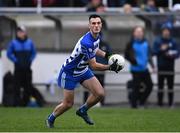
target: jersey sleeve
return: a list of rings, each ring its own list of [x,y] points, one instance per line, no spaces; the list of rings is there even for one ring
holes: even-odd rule
[[[7,51],[7,56],[11,61],[15,63],[16,61],[17,63],[17,59],[14,54],[14,48],[13,41],[11,41],[8,46]]]
[[[158,55],[163,52],[160,50],[160,45],[161,43],[160,38],[156,38],[155,42],[154,40],[152,51],[153,55]]]
[[[94,48],[89,44],[83,44],[82,42],[81,46],[82,54],[84,54],[87,59],[89,60],[95,57],[96,53],[94,50]]]
[[[30,40],[31,44],[31,54],[30,61],[32,62],[36,56],[36,51],[35,46],[32,40]]]

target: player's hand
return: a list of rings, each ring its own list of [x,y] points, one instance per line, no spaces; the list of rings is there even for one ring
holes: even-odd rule
[[[122,71],[123,67],[118,65],[117,69],[117,73],[116,71],[117,74],[121,69]]]
[[[168,49],[168,45],[167,44],[163,44],[163,46],[162,44],[160,49],[163,51],[167,50]]]
[[[122,68],[122,67],[118,65],[117,66],[117,61],[119,60],[116,59],[113,64],[110,65],[109,70],[111,71],[115,71],[117,74]]]

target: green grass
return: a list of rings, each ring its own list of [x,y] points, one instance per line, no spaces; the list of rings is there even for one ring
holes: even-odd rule
[[[111,131],[109,132],[116,131],[126,131],[124,132],[133,131],[159,131],[157,132],[164,131],[162,132],[170,131],[168,132],[176,131],[180,131],[180,109],[158,109],[136,110],[129,109],[113,108],[94,108],[88,112],[95,122],[95,125],[91,126],[84,123],[80,118],[75,115],[75,109],[72,109],[56,120],[55,127],[54,129],[49,129],[44,126],[44,121],[48,114],[51,112],[52,108],[6,108],[0,107],[0,131],[35,131],[39,132],[42,131],[46,132],[50,131],[54,132],[55,131],[74,131],[72,132],[83,131],[85,132],[90,131]]]

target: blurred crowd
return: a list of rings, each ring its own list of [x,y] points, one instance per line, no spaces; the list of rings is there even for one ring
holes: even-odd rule
[[[0,7],[34,7],[40,4],[44,7],[85,7],[89,8],[89,6],[95,8],[100,6],[111,7],[122,7],[128,4],[132,7],[137,7],[142,8],[146,11],[158,11],[158,8],[161,7],[165,8],[168,7],[168,0],[0,0]],[[173,0],[173,5],[180,3],[179,0]]]

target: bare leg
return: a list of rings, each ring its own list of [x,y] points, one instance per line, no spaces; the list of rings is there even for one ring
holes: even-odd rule
[[[74,91],[72,90],[67,90],[65,88],[63,94],[64,92],[64,98],[62,102],[58,105],[56,106],[53,112],[55,116],[56,117],[57,117],[62,114],[73,106],[74,100]]]
[[[86,102],[88,108],[90,108],[96,104],[103,99],[105,94],[104,89],[100,83],[97,79],[98,78],[94,77],[93,78],[86,80],[82,83],[83,87],[87,88],[91,93]]]
[[[52,114],[51,113],[46,121],[46,123],[47,127],[51,128],[54,127],[54,122],[57,117],[62,114],[73,106],[74,100],[74,91],[72,90],[68,90],[64,89],[64,98],[62,102],[58,105],[56,106]]]
[[[91,94],[88,98],[85,104],[80,107],[76,112],[77,115],[84,119],[85,122],[90,125],[93,125],[94,123],[89,117],[87,113],[87,110],[93,106],[104,98],[104,90],[100,83],[97,79],[96,77],[93,77],[89,79],[84,81],[82,84],[84,87],[88,89],[91,93]]]

